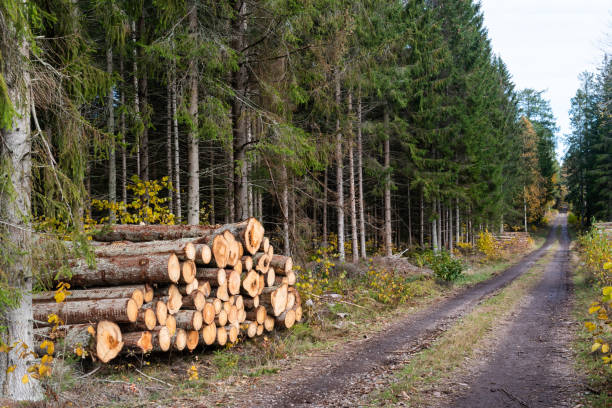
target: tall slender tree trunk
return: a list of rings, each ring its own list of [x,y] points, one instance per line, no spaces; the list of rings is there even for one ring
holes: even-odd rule
[[[358,179],[359,201],[360,244],[361,248],[360,254],[363,259],[367,259],[366,246],[366,237],[364,207],[363,183],[362,142],[362,108],[361,89],[361,85],[359,85],[357,111],[357,137]]]
[[[248,184],[248,217],[252,217],[254,213],[254,204],[253,185],[251,180]],[[247,143],[251,143],[253,139],[253,121],[252,119],[248,121],[247,136]],[[247,183],[252,172],[252,163],[249,161],[247,164],[247,170],[245,179]]]
[[[168,180],[172,183],[174,179],[173,174],[172,140],[172,98],[171,81],[168,77],[167,92],[167,108],[166,141],[166,152],[167,172]],[[173,192],[169,191],[168,202],[169,209],[171,213],[175,214],[173,206]]]
[[[461,240],[461,236],[460,219],[459,204],[459,200],[457,197],[456,202],[456,207],[455,205],[456,213],[456,242],[457,244],[462,241]]]
[[[449,250],[452,254],[454,242],[453,237],[453,223],[452,198],[447,209],[448,213],[448,231],[449,237],[448,242]]]
[[[353,141],[352,118],[353,113],[352,90],[350,90],[348,94],[349,135],[349,196],[351,216],[350,214],[351,222],[352,244],[352,262],[357,264],[359,257],[359,246],[357,226],[356,198],[355,189],[355,172],[353,152]]]
[[[282,218],[283,232],[283,240],[284,254],[289,256],[290,252],[289,225],[289,203],[288,180],[287,169],[284,163],[281,166],[281,176],[282,190],[281,195],[283,220]]]
[[[136,41],[136,26],[135,21],[131,21],[133,49],[133,75],[134,97],[134,111],[136,122],[137,122],[135,138],[136,152],[136,158],[137,176],[142,179],[141,166],[141,155],[140,150],[141,142],[141,132],[140,127],[142,123],[140,112],[139,89],[138,66],[137,60],[138,56]]]
[[[190,95],[189,110],[190,122],[188,137],[188,162],[189,168],[188,181],[187,222],[190,226],[199,224],[200,199],[199,196],[199,149],[198,126],[198,82],[197,63],[195,59],[191,59],[189,67],[189,73]],[[196,35],[197,27],[197,4],[195,1],[191,3],[191,8],[189,16],[189,33],[193,46],[197,43]]]
[[[528,232],[527,217],[527,205],[526,196],[524,195],[524,231],[527,232]]]
[[[28,43],[25,38],[20,38],[14,62],[0,67],[6,85],[5,89],[15,111],[11,127],[0,129],[0,164],[7,175],[3,181],[4,187],[0,189],[0,236],[12,245],[5,245],[0,264],[7,286],[20,295],[18,302],[3,309],[2,321],[6,331],[0,334],[0,339],[6,344],[25,344],[31,351],[34,344],[32,322],[32,282],[31,201],[32,177],[30,121],[31,104],[30,93],[30,75],[27,69],[29,52]],[[28,374],[28,368],[33,362],[33,357],[29,354],[21,355],[25,349],[18,346],[6,353],[0,353],[0,389],[3,397],[15,400],[41,400],[43,397],[40,385],[33,377],[25,384],[21,379]],[[2,54],[4,59],[11,51]],[[9,368],[15,368],[12,372],[6,373]],[[14,31],[14,27],[8,29]]]
[[[438,235],[437,240],[439,249],[440,248],[442,248],[442,233],[441,222],[442,214],[440,202],[439,198],[436,198],[435,203],[437,206],[437,211],[436,209],[437,215],[437,219],[436,217],[437,223],[437,231]]]
[[[338,116],[336,119],[336,135],[335,156],[337,168],[336,175],[337,199],[336,205],[337,209],[338,246],[339,258],[341,262],[345,262],[344,233],[344,204],[343,181],[343,168],[342,135],[340,121],[341,92],[338,68],[336,68],[335,74],[335,100],[338,112]]]
[[[109,192],[109,202],[112,204],[116,203],[117,199],[116,194],[117,178],[116,165],[116,149],[114,131],[115,133],[114,112],[114,107],[113,86],[110,86],[107,95],[108,113],[107,132],[110,134],[111,140],[109,151],[109,178],[108,182]],[[106,54],[107,64],[107,73],[112,77],[113,69],[113,56],[112,47],[109,43]],[[115,214],[111,209],[109,216],[109,221],[114,224],[115,221]]]
[[[215,156],[214,149],[214,145],[211,140],[209,143],[210,152],[209,150],[210,160],[209,164],[211,164],[209,176],[210,202],[210,224],[214,226],[216,222],[215,196],[214,171]]]
[[[438,223],[437,216],[437,204],[435,198],[432,205],[432,217],[431,230],[432,244],[432,248],[435,253],[439,252],[439,242],[437,228]]]
[[[391,190],[390,157],[390,132],[388,108],[385,106],[384,117],[385,134],[384,147],[384,167],[385,175],[384,198],[384,221],[385,229],[384,227],[385,241],[385,252],[386,256],[392,256],[392,236],[391,213]]]
[[[408,235],[409,243],[409,247],[413,247],[412,223],[411,204],[411,190],[410,183],[408,183],[407,193],[408,209],[408,229],[409,237]]]
[[[144,181],[148,181],[150,177],[149,176],[149,125],[148,88],[148,75],[146,69],[142,69],[140,80],[139,93],[140,91],[140,111],[143,124],[140,143],[140,164],[141,176]],[[144,6],[139,20],[138,29],[140,37],[140,41],[143,42],[146,36],[145,25],[145,9]],[[140,55],[144,58],[144,55]]]
[[[248,218],[248,197],[247,188],[248,184],[247,175],[247,160],[246,156],[247,140],[246,130],[247,121],[244,102],[247,97],[247,82],[248,78],[247,67],[247,61],[244,60],[239,63],[238,69],[232,73],[232,85],[236,94],[232,102],[233,137],[234,165],[236,169],[234,177],[234,215],[237,220]],[[233,50],[240,54],[246,45],[247,15],[247,2],[243,0],[236,0],[234,4],[235,17],[232,22],[232,30],[233,34],[232,45]]]
[[[322,238],[324,247],[327,247],[328,243],[328,187],[327,189],[328,181],[328,171],[327,166],[324,171],[324,188],[323,211],[323,236]]]
[[[422,187],[421,186],[420,193],[420,239],[419,243],[421,248],[424,248],[424,227],[425,229],[424,220],[424,192]]]
[[[122,161],[122,199],[123,203],[127,204],[127,157],[126,134],[125,100],[125,86],[121,90],[121,98],[120,102],[122,107],[120,118],[121,124],[121,139],[122,143],[121,147]],[[124,58],[123,53],[120,53],[120,74],[122,81],[124,78]]]
[[[181,187],[180,168],[179,132],[178,122],[177,101],[176,66],[173,64],[171,69],[172,83],[172,114],[173,122],[174,144],[174,175],[175,179],[174,183],[176,216],[180,223],[182,220]]]

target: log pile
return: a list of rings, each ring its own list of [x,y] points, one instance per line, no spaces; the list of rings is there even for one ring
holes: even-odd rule
[[[33,295],[34,318],[37,323],[36,335],[42,338],[47,336],[62,337],[68,347],[79,345],[88,348],[97,359],[106,363],[122,353],[144,353],[153,351],[186,350],[192,351],[199,346],[224,345],[228,342],[236,342],[240,336],[252,338],[275,328],[289,328],[303,317],[300,296],[295,287],[296,278],[291,257],[276,254],[259,221],[252,218],[238,223],[217,226],[119,225],[108,227],[94,235],[92,246],[96,261],[92,268],[82,259],[70,260],[71,278],[62,280],[71,284],[70,293],[62,303],[55,303],[55,291]],[[63,323],[53,330],[46,323],[50,314],[56,314]]]
[[[529,233],[520,231],[515,232],[506,232],[499,234],[495,234],[494,236],[497,246],[501,249],[505,251],[513,252],[522,252],[527,250],[531,247],[532,241]]]

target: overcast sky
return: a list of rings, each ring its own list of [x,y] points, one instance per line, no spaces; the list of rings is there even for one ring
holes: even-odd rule
[[[579,86],[578,75],[585,70],[594,71],[603,59],[604,50],[611,51],[612,13],[612,0],[481,0],[485,21],[495,53],[500,55],[507,65],[517,89],[532,88],[539,90],[546,89],[545,97],[550,100],[560,130],[559,135],[567,134],[570,130],[568,111],[570,107],[570,101]],[[564,147],[562,142],[558,147],[558,156]]]

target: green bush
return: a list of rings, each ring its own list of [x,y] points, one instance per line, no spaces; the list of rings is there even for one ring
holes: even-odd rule
[[[439,278],[446,281],[453,281],[459,277],[464,269],[464,263],[459,259],[453,258],[450,253],[446,251],[442,251],[435,253],[432,251],[428,251],[420,255],[420,260],[434,271],[435,275]]]
[[[570,225],[574,226],[578,225],[578,218],[574,213],[570,212],[568,214],[567,221]]]

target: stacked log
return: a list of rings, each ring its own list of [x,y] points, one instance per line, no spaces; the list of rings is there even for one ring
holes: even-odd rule
[[[70,278],[61,280],[70,284],[70,292],[62,303],[55,303],[55,291],[33,295],[34,318],[37,323],[36,336],[64,337],[68,348],[78,344],[89,349],[97,359],[105,363],[123,353],[138,353],[192,350],[199,346],[222,346],[229,342],[236,342],[240,336],[251,338],[276,328],[290,328],[302,315],[300,296],[295,288],[296,278],[291,257],[276,254],[260,222],[253,217],[241,222],[217,226],[119,225],[106,227],[95,234],[91,246],[96,259],[94,267],[82,259],[69,259]],[[46,323],[51,312],[61,320],[61,330]]]

